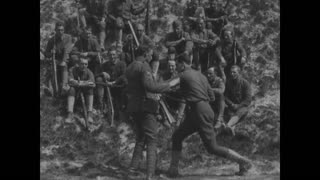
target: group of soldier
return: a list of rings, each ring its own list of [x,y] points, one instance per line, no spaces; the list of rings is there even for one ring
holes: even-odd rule
[[[172,135],[172,157],[168,174],[173,177],[179,176],[178,166],[181,153],[183,140],[193,133],[198,132],[208,152],[231,160],[239,163],[240,170],[237,175],[244,175],[253,166],[249,160],[230,149],[218,145],[216,141],[216,130],[225,129],[234,134],[234,126],[246,117],[251,100],[250,84],[241,75],[241,71],[246,59],[245,50],[235,38],[234,30],[228,19],[224,8],[217,8],[216,0],[211,0],[206,8],[202,7],[194,0],[188,3],[182,20],[178,19],[172,23],[173,32],[168,33],[164,39],[164,44],[168,50],[166,59],[159,59],[159,55],[155,50],[155,44],[145,32],[145,26],[139,22],[134,29],[130,22],[131,15],[143,12],[146,3],[135,8],[129,0],[119,1],[112,12],[106,10],[105,1],[93,0],[81,4],[86,6],[80,13],[82,32],[76,42],[72,43],[72,36],[64,33],[64,23],[56,23],[54,36],[49,40],[45,55],[49,58],[54,57],[57,62],[57,75],[59,94],[67,93],[67,114],[66,122],[72,122],[76,95],[81,91],[85,96],[89,122],[93,122],[92,115],[95,98],[97,112],[103,112],[104,103],[107,87],[111,89],[111,95],[116,112],[125,112],[135,124],[136,134],[136,142],[129,171],[137,171],[145,144],[147,148],[147,179],[151,179],[155,172],[158,124],[160,109],[160,99],[166,99],[168,105],[177,112],[175,117],[178,127]],[[120,37],[111,47],[105,50],[105,39],[113,28],[123,29],[123,37],[121,31]],[[110,23],[110,19],[115,21]]]

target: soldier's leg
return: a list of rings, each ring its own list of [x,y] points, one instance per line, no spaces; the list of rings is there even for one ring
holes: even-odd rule
[[[249,160],[236,152],[230,149],[218,145],[216,139],[216,135],[213,129],[212,121],[214,117],[214,114],[208,103],[204,102],[199,102],[197,105],[197,115],[199,124],[198,131],[201,138],[203,142],[205,147],[210,154],[214,154],[228,159],[237,162],[240,166],[240,172],[239,170],[240,175],[241,175],[249,170],[248,169],[252,166]]]
[[[179,162],[181,155],[182,147],[182,143],[184,139],[195,132],[196,132],[196,124],[194,124],[192,118],[193,120],[194,116],[191,111],[192,110],[188,111],[186,115],[186,118],[174,133],[173,132],[172,139],[172,148],[171,161],[170,166],[168,170],[168,175],[171,177],[175,177],[179,175]]]
[[[84,90],[86,97],[86,102],[88,114],[88,120],[89,122],[93,122],[92,116],[93,104],[93,98],[94,100],[93,93],[93,88],[87,88]]]
[[[96,87],[97,98],[98,104],[97,102],[98,106],[98,108],[102,113],[103,109],[103,104],[104,90],[104,86],[102,85],[97,84]],[[98,82],[102,83],[103,81],[103,77],[97,77],[96,80],[96,82]]]
[[[135,124],[135,128],[134,128],[136,136],[136,142],[130,165],[130,168],[134,170],[137,169],[142,158],[142,154],[145,142],[145,137],[143,131],[142,124],[143,118],[143,114],[141,113],[133,113],[131,115]]]
[[[195,68],[195,69],[199,70],[200,68],[200,64],[199,49],[198,48],[194,48],[193,51],[193,64]]]
[[[186,105],[185,103],[179,102],[178,107],[178,113],[177,126],[179,126],[182,120],[184,113]]]
[[[235,134],[235,126],[239,121],[244,119],[244,118],[248,112],[248,107],[242,107],[238,109],[231,117],[228,123],[227,122],[227,126],[231,131],[234,136]]]
[[[158,123],[156,119],[156,115],[151,113],[146,113],[144,114],[143,123],[143,130],[145,134],[147,146],[147,177],[151,178],[150,177],[154,174],[156,166],[157,138],[158,127]]]
[[[67,122],[72,122],[73,118],[73,113],[75,100],[76,90],[74,87],[70,87],[68,94],[67,105],[67,109],[68,115],[66,121]]]

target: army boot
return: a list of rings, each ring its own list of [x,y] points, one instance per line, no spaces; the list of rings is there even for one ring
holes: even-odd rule
[[[139,167],[140,162],[142,158],[142,155],[144,143],[142,142],[137,142],[135,146],[132,158],[130,165],[130,166],[129,170],[132,171],[136,171]]]
[[[236,152],[230,149],[228,149],[228,153],[227,158],[238,163],[239,165],[239,172],[236,173],[236,175],[241,176],[246,175],[251,168],[252,168],[252,164],[250,160],[242,156]]]
[[[72,123],[73,121],[74,116],[73,112],[68,112],[67,118],[65,120],[66,123]]]
[[[179,160],[181,155],[181,152],[177,151],[172,151],[172,154],[170,166],[167,173],[168,173],[168,176],[174,178],[180,176],[179,172],[178,171]]]

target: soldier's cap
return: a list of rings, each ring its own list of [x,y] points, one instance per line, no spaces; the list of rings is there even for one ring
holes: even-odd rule
[[[173,29],[174,28],[181,26],[182,26],[182,22],[179,20],[175,20],[172,25],[173,25]]]
[[[182,62],[183,62],[189,65],[191,64],[191,60],[189,56],[190,55],[188,55],[184,53],[178,56],[180,57],[176,58],[179,60],[177,61],[181,63]]]
[[[174,47],[170,47],[168,50],[168,54],[176,54],[176,49]]]

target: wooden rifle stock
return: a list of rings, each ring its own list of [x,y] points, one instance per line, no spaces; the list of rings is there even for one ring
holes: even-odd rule
[[[176,121],[172,115],[167,107],[167,106],[163,100],[164,99],[161,99],[159,100],[160,106],[163,110],[165,114],[166,118],[169,122],[171,124],[175,122],[176,122]]]
[[[82,104],[82,106],[85,118],[85,125],[88,130],[88,121],[87,123],[88,119],[88,115],[86,106],[85,101],[85,99],[82,91],[80,90],[79,92]],[[79,83],[80,81],[80,76],[78,79]]]

